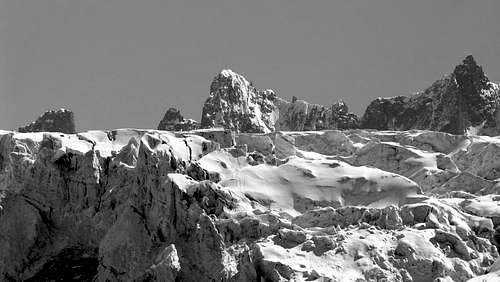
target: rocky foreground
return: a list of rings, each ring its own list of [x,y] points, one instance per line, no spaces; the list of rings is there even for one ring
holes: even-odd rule
[[[112,131],[90,131],[76,134],[0,132],[0,281],[327,281],[479,281],[500,279],[500,267],[495,265],[499,236],[494,230],[500,223],[500,183],[500,138],[456,135],[429,131],[371,131],[365,130],[253,133],[240,133],[219,129],[174,132],[132,129],[121,129]]]

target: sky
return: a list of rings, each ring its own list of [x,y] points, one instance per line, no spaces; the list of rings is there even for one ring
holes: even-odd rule
[[[406,95],[424,89],[452,70],[468,54],[473,54],[491,80],[500,82],[500,0],[313,0],[309,1],[289,0],[215,1],[119,0],[0,0],[0,129],[14,129],[36,119],[45,110],[64,108],[74,111],[77,130],[126,128],[155,128],[168,107],[178,107],[186,118],[200,119],[203,104],[208,96],[211,80],[221,69],[229,68],[243,75],[261,89],[272,88],[280,97],[289,98],[295,96],[310,102],[329,105],[342,98],[353,112],[361,115],[370,101],[379,96]]]

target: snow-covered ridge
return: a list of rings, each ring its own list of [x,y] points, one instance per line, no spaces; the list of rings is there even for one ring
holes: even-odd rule
[[[176,153],[180,153],[184,159],[189,159],[188,152],[190,145],[196,146],[190,149],[199,152],[204,143],[210,143],[210,141],[196,135],[186,135],[182,137],[171,132],[148,129],[135,129],[125,128],[108,131],[96,130],[92,130],[75,134],[67,134],[55,132],[40,132],[22,133],[10,131],[0,131],[0,138],[9,136],[11,140],[20,144],[29,144],[31,147],[29,151],[36,154],[42,142],[46,139],[56,140],[58,154],[72,153],[78,155],[84,155],[91,151],[95,151],[102,157],[110,157],[115,155],[119,152],[133,140],[137,143],[149,140],[144,136],[151,136],[157,139],[163,143],[169,145],[169,149]]]
[[[0,278],[44,280],[47,272],[65,274],[67,268],[58,264],[58,258],[62,256],[77,276],[81,258],[87,258],[96,265],[85,274],[97,281],[151,280],[156,281],[201,281],[208,277],[217,281],[315,281],[331,279],[335,281],[430,281],[439,278],[449,281],[464,281],[485,274],[498,255],[495,229],[500,223],[500,198],[495,195],[500,191],[500,139],[486,136],[466,136],[428,131],[377,131],[367,130],[285,131],[266,133],[237,133],[222,129],[209,129],[175,132],[146,129],[118,129],[109,131],[96,130],[72,134],[48,132],[34,133],[0,131],[0,204],[2,208],[0,215]],[[18,268],[27,264],[32,267]]]

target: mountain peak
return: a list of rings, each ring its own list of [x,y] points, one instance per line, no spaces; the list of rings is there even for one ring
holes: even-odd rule
[[[40,116],[37,120],[25,126],[18,129],[19,132],[40,132],[44,131],[51,132],[57,132],[68,133],[70,134],[75,133],[74,113],[66,109],[62,108],[58,110],[51,110],[47,111]]]
[[[233,69],[222,69],[219,74],[220,75],[224,76],[225,77],[231,77],[242,76],[240,75],[232,70]]]
[[[477,91],[488,88],[488,84],[489,80],[486,76],[481,66],[477,64],[477,63],[472,55],[467,55],[465,59],[462,62],[462,64],[456,66],[453,72],[459,86],[462,87],[466,91],[470,91],[474,90]]]
[[[213,80],[210,87],[210,95],[204,104],[201,123],[202,127],[223,127],[240,132],[270,132],[274,130],[274,114],[276,107],[271,103],[275,93],[271,90],[259,91],[243,76],[229,69],[223,69]]]
[[[163,118],[160,122],[158,126],[158,130],[177,131],[187,131],[197,129],[200,125],[194,120],[190,119],[186,119],[182,116],[181,111],[175,108],[170,107],[166,112]]]
[[[500,100],[497,85],[490,82],[472,55],[467,55],[460,65],[456,66],[452,74],[435,82],[428,88],[423,91],[411,96],[402,96],[374,100],[368,107],[362,120],[362,127],[383,130],[399,130],[422,129],[442,131],[454,134],[464,134],[468,132],[479,132],[483,134],[497,134],[499,128],[496,111]]]

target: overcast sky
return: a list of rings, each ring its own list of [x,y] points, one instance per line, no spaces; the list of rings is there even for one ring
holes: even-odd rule
[[[0,0],[0,128],[13,129],[35,119],[45,110],[63,107],[75,111],[77,130],[119,128],[126,127],[155,128],[167,108],[172,106],[180,108],[185,117],[200,119],[203,102],[208,96],[211,79],[223,68],[229,68],[244,75],[259,88],[271,88],[285,98],[295,96],[314,103],[329,104],[341,98],[359,115],[374,97],[407,94],[423,89],[453,69],[467,54],[473,54],[492,81],[500,81],[500,0],[340,0],[280,1],[264,0],[228,1],[103,0]]]

